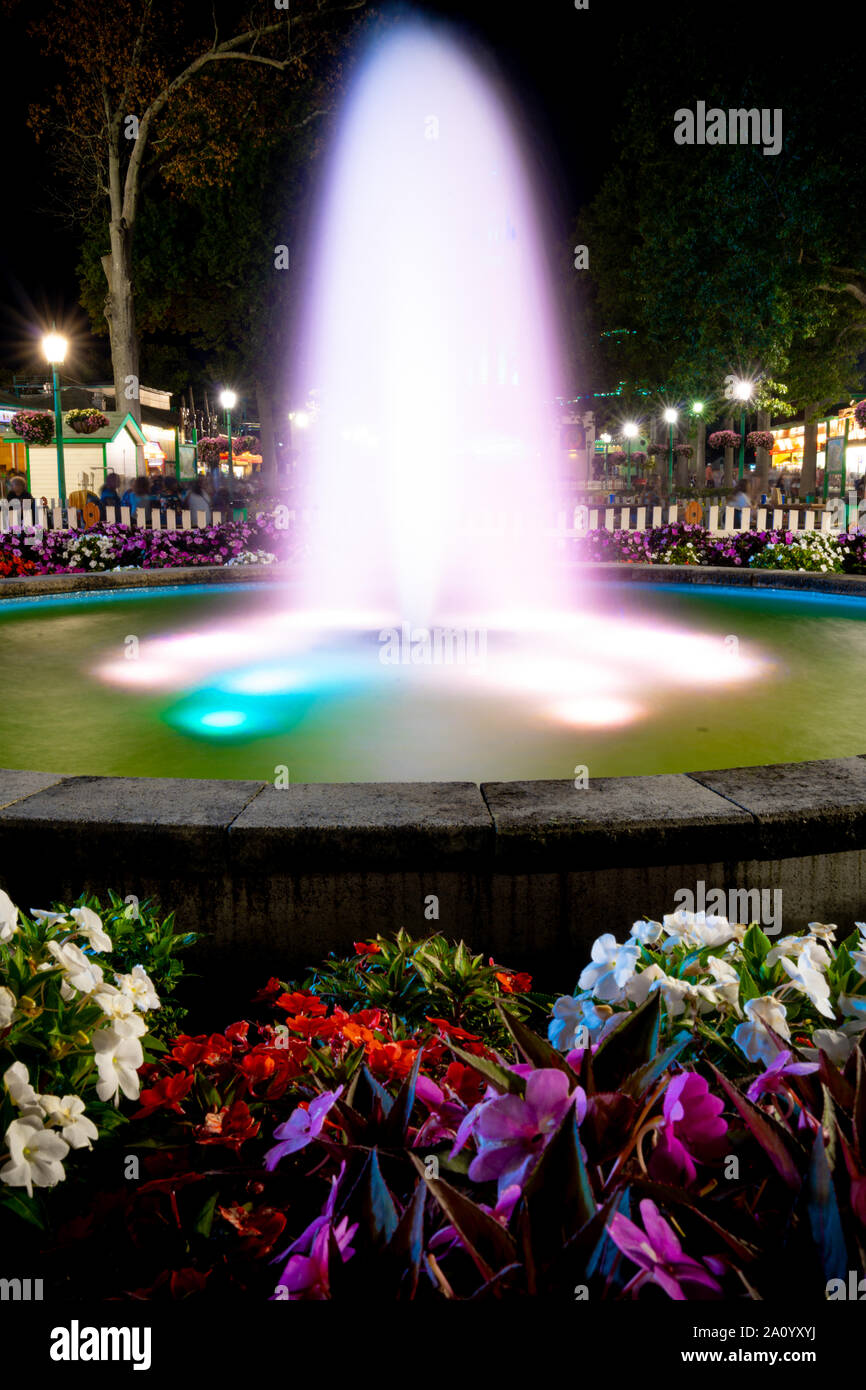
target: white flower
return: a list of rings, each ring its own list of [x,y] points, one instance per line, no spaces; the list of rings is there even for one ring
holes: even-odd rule
[[[808,930],[811,935],[832,943],[835,939],[835,935],[838,928],[836,924],[824,924],[817,922],[810,922],[808,925]]]
[[[554,1004],[548,1030],[548,1039],[555,1048],[566,1051],[580,1044],[580,1030],[584,1028],[592,1042],[594,1034],[598,1034],[612,1013],[608,1005],[597,1006],[588,992],[575,997],[562,995]]]
[[[0,989],[0,1029],[4,1029],[10,1026],[17,1005],[17,1001],[13,993],[8,987],[2,986]]]
[[[807,945],[800,953],[796,962],[786,957],[781,957],[781,964],[791,979],[793,985],[804,993],[823,1016],[835,1020],[835,1014],[830,1001],[829,985],[812,953]]]
[[[733,1040],[750,1061],[768,1065],[781,1050],[768,1030],[770,1028],[785,1041],[790,1041],[790,1033],[786,1019],[786,1008],[780,1001],[772,996],[764,996],[746,1001],[743,1009],[748,1019],[738,1025],[733,1034]]]
[[[716,1001],[711,988],[707,986],[694,985],[687,981],[666,975],[661,971],[661,978],[656,978],[650,987],[650,993],[657,988],[662,993],[667,1011],[671,1018],[679,1017],[685,1012],[687,1003],[694,1005],[697,1011],[704,1012],[713,1007]]]
[[[654,982],[667,978],[666,974],[657,963],[653,963],[641,971],[634,974],[627,984],[625,990],[625,997],[631,1002],[640,1005],[644,1003]]]
[[[68,921],[67,914],[50,911],[30,908],[30,915],[33,920],[40,923],[44,926],[51,926]]]
[[[8,942],[18,929],[18,910],[6,893],[0,888],[0,942]]]
[[[129,996],[140,1010],[145,1011],[160,1007],[160,1002],[152,982],[141,965],[135,965],[131,973],[124,975],[115,975],[118,986]]]
[[[660,939],[663,929],[662,924],[652,920],[641,920],[634,923],[629,934],[641,944],[647,946],[655,943]]]
[[[43,1128],[40,1117],[26,1116],[12,1122],[6,1133],[5,1140],[10,1152],[10,1160],[0,1171],[0,1180],[12,1186],[25,1186],[30,1196],[34,1187],[51,1187],[66,1177],[61,1160],[68,1154],[69,1146],[61,1136]]]
[[[78,934],[85,937],[94,951],[106,952],[112,950],[112,941],[104,930],[100,917],[88,907],[72,908],[71,915],[78,925]]]
[[[3,1078],[7,1090],[14,1105],[26,1113],[42,1114],[43,1112],[39,1097],[30,1083],[28,1070],[25,1064],[19,1061],[11,1065],[6,1071]]]
[[[147,1032],[147,1023],[141,1015],[134,1011],[127,1016],[114,1019],[111,1026],[118,1035],[125,1038],[139,1038]]]
[[[143,1053],[140,1041],[137,1037],[119,1032],[125,1021],[120,1019],[112,1028],[95,1031],[92,1038],[99,1080],[96,1089],[100,1099],[118,1104],[120,1090],[128,1099],[135,1100],[139,1095],[139,1081],[136,1070],[143,1064]]]
[[[810,1053],[818,1060],[817,1053],[819,1049],[825,1053],[833,1063],[843,1067],[855,1045],[856,1037],[846,1035],[843,1030],[832,1029],[815,1029],[812,1036],[813,1047],[803,1047],[802,1051],[806,1054]]]
[[[607,933],[596,939],[591,950],[591,964],[583,969],[577,987],[582,991],[589,991],[602,1001],[616,1002],[624,998],[624,987],[635,971],[640,949],[637,943],[618,944],[611,933]]]
[[[62,1137],[72,1149],[92,1147],[91,1140],[98,1138],[98,1130],[95,1124],[84,1115],[85,1105],[82,1099],[74,1095],[68,1095],[61,1098],[53,1096],[43,1096],[42,1100],[49,1122],[61,1128]]]
[[[767,954],[766,963],[771,966],[786,956],[797,960],[805,951],[812,968],[822,972],[831,965],[831,958],[820,939],[813,937],[800,935],[782,938]]]
[[[680,908],[676,913],[665,915],[663,919],[663,927],[669,938],[663,949],[667,952],[679,945],[689,945],[699,948],[710,946],[721,946],[742,934],[742,929],[735,924],[731,924],[725,917],[711,914],[707,915],[704,911],[692,913]]]
[[[47,949],[64,971],[67,982],[73,988],[85,994],[91,993],[103,983],[103,973],[101,967],[86,956],[74,943],[68,942],[61,944],[53,940],[47,943]]]
[[[739,1015],[739,986],[740,982],[738,973],[730,963],[722,958],[710,956],[706,960],[707,967],[712,975],[715,982],[715,994],[729,1006]]]
[[[93,1002],[99,1006],[106,1017],[113,1020],[124,1019],[134,1012],[135,1005],[132,996],[104,981],[91,997]]]

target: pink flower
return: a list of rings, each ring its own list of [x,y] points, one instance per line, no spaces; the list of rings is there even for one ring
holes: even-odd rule
[[[577,1102],[578,1124],[586,1113],[586,1097],[580,1086],[571,1091],[568,1074],[557,1068],[534,1069],[527,1078],[525,1097],[510,1094],[480,1103],[472,1126],[479,1149],[469,1168],[469,1176],[474,1181],[497,1180],[500,1197],[510,1184],[521,1184],[573,1103]]]
[[[627,1285],[625,1291],[635,1296],[642,1285],[649,1282],[656,1283],[671,1298],[678,1301],[722,1295],[722,1289],[714,1275],[721,1275],[725,1268],[719,1261],[708,1257],[702,1262],[683,1253],[681,1245],[671,1226],[663,1219],[656,1206],[649,1198],[639,1203],[644,1230],[620,1213],[615,1214],[608,1227],[608,1233],[621,1252],[638,1266],[639,1272]]]
[[[710,1093],[708,1083],[696,1072],[683,1072],[672,1080],[666,1089],[663,1107],[663,1123],[659,1130],[659,1141],[652,1155],[649,1166],[650,1175],[659,1181],[691,1183],[697,1175],[695,1156],[700,1162],[717,1155],[720,1142],[727,1132],[728,1124],[721,1116],[723,1101]]]
[[[747,1091],[747,1098],[757,1102],[764,1093],[779,1094],[785,1089],[785,1077],[792,1075],[805,1075],[819,1071],[819,1063],[796,1063],[792,1065],[787,1064],[792,1055],[791,1050],[785,1050],[778,1053],[763,1073],[758,1076]]]
[[[265,1154],[265,1167],[271,1172],[283,1156],[299,1151],[319,1136],[328,1113],[342,1093],[343,1087],[339,1086],[336,1091],[324,1093],[311,1102],[307,1110],[299,1106],[293,1111],[288,1120],[274,1131],[274,1137],[282,1141]]]

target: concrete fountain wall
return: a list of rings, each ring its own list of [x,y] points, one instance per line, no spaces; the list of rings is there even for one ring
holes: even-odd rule
[[[238,987],[260,983],[264,974],[296,972],[359,939],[404,927],[417,936],[438,928],[553,985],[572,985],[594,936],[609,930],[622,939],[634,919],[672,911],[674,892],[703,880],[707,889],[782,889],[782,930],[794,930],[817,918],[844,926],[866,916],[866,754],[840,759],[659,776],[591,779],[585,789],[567,782],[306,784],[280,789],[254,781],[79,777],[32,771],[0,771],[0,883],[24,910],[111,888],[176,909],[179,926],[203,933],[195,963],[209,992],[223,990],[236,1004]],[[602,566],[606,579],[742,583],[864,594],[866,580],[849,577],[664,568]],[[19,584],[29,594],[79,587],[148,586],[169,576],[52,576],[48,580],[0,581],[0,596]],[[190,570],[189,583],[210,579],[208,570]]]
[[[534,970],[541,979],[570,987],[596,934],[610,930],[622,939],[634,919],[672,911],[674,891],[702,880],[710,887],[782,889],[785,932],[817,919],[848,926],[866,913],[866,756],[690,774],[594,779],[585,790],[563,782],[294,785],[282,790],[261,783],[210,780],[68,777],[25,771],[0,771],[0,882],[23,909],[110,888],[176,908],[179,926],[204,934],[193,965],[205,974],[207,990],[260,984],[264,975],[295,972],[376,933],[405,928],[417,936],[437,927],[510,965]]]

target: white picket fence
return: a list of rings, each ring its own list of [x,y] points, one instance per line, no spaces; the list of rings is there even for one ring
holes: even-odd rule
[[[61,505],[54,499],[47,505],[34,502],[16,502],[0,501],[0,535],[15,531],[84,530],[86,525],[82,513],[77,509]],[[145,511],[132,515],[128,506],[106,508],[106,523],[120,524],[136,529],[148,529],[156,531],[194,530],[234,519],[234,512],[225,513],[214,511],[209,521],[203,511],[177,513],[174,509],[167,509],[164,515],[155,506],[148,517]],[[236,509],[246,515],[244,509]]]
[[[866,529],[866,501],[858,506],[853,493],[846,502],[841,499],[819,511],[806,508],[741,508],[712,506],[705,510],[702,523],[712,535],[733,535],[753,529],[760,531],[769,529],[836,534],[844,530]],[[560,542],[581,537],[593,529],[640,531],[686,521],[687,502],[653,507],[620,504],[597,507],[582,505],[560,510],[546,534]],[[52,500],[49,504],[0,501],[0,535],[14,531],[85,529],[83,514]],[[213,512],[210,522],[203,511],[177,513],[169,508],[163,516],[158,508],[132,515],[129,507],[106,508],[106,521],[135,528],[159,531],[188,531],[234,519],[234,513]],[[468,534],[511,533],[519,535],[525,522],[524,515],[512,516],[491,510],[490,517],[479,523],[459,526]],[[279,506],[271,514],[278,530],[303,530],[315,520],[314,511]]]

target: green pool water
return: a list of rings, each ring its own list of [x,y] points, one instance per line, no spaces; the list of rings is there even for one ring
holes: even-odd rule
[[[3,602],[0,607],[3,695],[0,713],[0,766],[62,773],[306,781],[493,780],[570,777],[584,765],[592,776],[660,773],[866,753],[862,676],[866,669],[866,605],[853,598],[784,592],[633,583],[585,588],[581,599],[595,614],[594,636],[586,648],[570,646],[575,692],[564,691],[555,664],[561,645],[556,635],[528,651],[507,636],[490,636],[488,650],[509,655],[509,680],[478,681],[477,671],[381,664],[380,635],[374,631],[294,647],[287,661],[271,650],[264,662],[278,662],[277,676],[263,692],[250,687],[250,661],[229,637],[218,663],[169,689],[113,684],[97,672],[109,665],[121,670],[128,651],[171,633],[244,632],[262,613],[293,605],[290,585],[197,587]],[[693,683],[676,643],[678,635],[700,637],[701,682]],[[638,638],[657,631],[664,635],[643,655]],[[731,662],[750,662],[748,677],[732,680]],[[612,681],[594,682],[601,659],[615,672]]]

